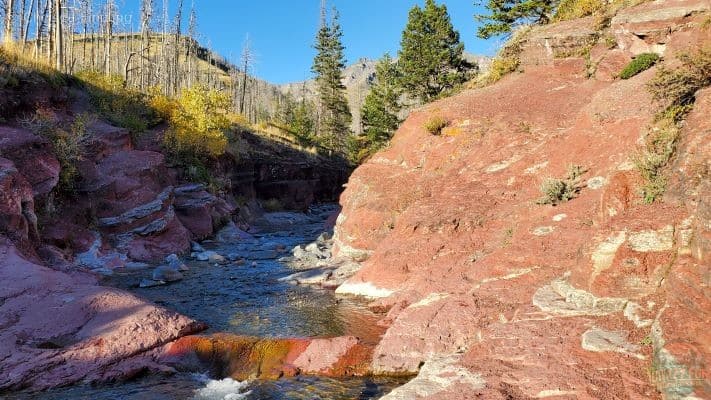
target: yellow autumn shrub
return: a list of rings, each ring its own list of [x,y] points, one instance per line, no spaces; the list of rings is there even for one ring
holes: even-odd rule
[[[225,133],[231,125],[227,111],[230,105],[230,98],[225,94],[200,85],[184,90],[177,100],[177,106],[170,117],[170,128],[165,137],[166,145],[176,153],[192,156],[219,156],[225,152],[228,142],[227,137]]]

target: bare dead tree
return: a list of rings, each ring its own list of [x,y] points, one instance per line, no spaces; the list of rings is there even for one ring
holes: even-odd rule
[[[14,13],[14,5],[13,0],[5,0],[4,17],[4,30],[3,39],[5,44],[10,44],[13,40]]]
[[[62,19],[62,0],[54,0],[54,26],[55,55],[55,66],[57,70],[63,70],[64,59],[64,51]]]
[[[111,59],[111,52],[113,35],[114,23],[114,10],[115,6],[113,0],[108,0],[106,4],[105,24],[104,37],[104,71],[107,75],[111,73],[110,65]]]
[[[154,0],[142,0],[141,11],[141,48],[146,50],[150,56],[151,22],[154,11]],[[150,61],[147,57],[141,57],[141,72],[140,87],[145,88],[151,84],[150,80],[151,76],[149,69]]]
[[[175,19],[174,45],[173,66],[173,94],[176,95],[179,93],[180,77],[180,72],[179,74],[180,66],[181,38],[182,32],[182,20],[183,0],[179,0],[177,13]]]
[[[240,60],[242,67],[242,81],[241,86],[240,109],[239,113],[244,115],[245,109],[245,100],[247,88],[247,80],[248,76],[253,60],[253,54],[250,41],[249,35],[247,35],[244,42]]]
[[[197,57],[196,51],[197,31],[197,15],[194,1],[193,1],[190,14],[188,29],[187,59],[187,76],[188,80],[187,85],[192,87],[193,83],[193,75],[197,74],[197,71],[194,71],[195,61],[194,63],[194,58]]]

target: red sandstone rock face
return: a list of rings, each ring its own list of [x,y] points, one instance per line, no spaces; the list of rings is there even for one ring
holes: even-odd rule
[[[523,73],[510,75],[497,84],[439,101],[413,113],[399,130],[390,146],[355,171],[341,199],[343,210],[336,228],[336,249],[342,255],[369,256],[360,271],[337,291],[383,298],[373,305],[393,306],[384,322],[390,327],[375,351],[372,367],[376,372],[393,373],[421,370],[417,379],[392,393],[387,399],[544,398],[679,398],[675,392],[707,398],[710,379],[697,371],[708,371],[711,354],[709,332],[709,201],[709,90],[701,92],[683,130],[683,143],[671,174],[677,177],[665,201],[650,206],[641,204],[638,192],[640,179],[631,161],[657,110],[644,86],[655,72],[654,68],[626,81],[613,80],[618,68],[640,51],[659,50],[670,60],[677,50],[711,44],[711,34],[697,27],[709,14],[709,1],[657,1],[627,10],[611,26],[620,46],[613,51],[594,45],[590,55],[604,68],[590,79],[584,59],[555,59],[555,51],[573,48],[590,38],[584,20],[549,26],[533,32],[523,47]],[[547,177],[563,178],[570,163],[586,168],[579,197],[555,207],[538,205],[540,183]],[[428,118],[439,115],[451,122],[441,136],[429,135],[423,127]],[[668,376],[683,371],[694,373],[695,380],[685,383]],[[643,30],[650,37],[644,50],[634,43]]]
[[[142,369],[161,370],[149,351],[182,336],[203,330],[203,326],[189,319],[146,302],[122,291],[98,286],[92,278],[84,275],[69,275],[46,268],[25,260],[5,238],[0,238],[0,279],[3,283],[0,294],[0,390],[28,388],[39,390],[84,381],[128,378]]]
[[[33,213],[34,199],[31,186],[17,170],[13,162],[4,158],[0,158],[0,233],[10,236],[13,240],[26,246],[29,245],[30,232],[37,229],[26,215],[28,211]]]
[[[57,184],[59,178],[60,164],[52,154],[51,144],[46,140],[25,130],[0,126],[0,154],[4,157],[13,161],[16,167],[31,185],[35,196],[43,196],[49,193]]]
[[[217,228],[223,225],[229,220],[229,216],[236,211],[234,207],[230,205],[225,201],[206,191],[204,185],[198,184],[188,184],[174,189],[175,196],[174,207],[179,220],[190,232],[193,239],[200,240],[204,239],[213,234]]]

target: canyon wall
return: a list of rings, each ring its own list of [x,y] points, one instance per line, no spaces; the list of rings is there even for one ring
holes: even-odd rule
[[[624,81],[615,76],[638,54],[655,51],[664,57],[664,64],[674,66],[677,55],[711,45],[709,0],[662,0],[620,10],[604,28],[592,17],[534,28],[521,40],[519,69],[493,85],[464,92],[414,111],[395,135],[391,145],[354,171],[341,198],[343,209],[335,228],[336,254],[364,260],[362,268],[336,292],[372,297],[373,306],[390,310],[383,322],[389,328],[375,351],[371,367],[376,373],[395,374],[419,371],[418,377],[389,395],[387,399],[667,398],[708,398],[711,394],[711,337],[708,330],[710,320],[711,180],[711,88],[698,91],[694,107],[682,127],[680,143],[668,169],[667,195],[650,205],[644,204],[638,192],[643,180],[633,164],[660,108],[646,88],[659,66]],[[538,203],[545,178],[566,179],[571,165],[579,166],[578,192],[572,200],[553,206]],[[429,134],[423,126],[435,116],[450,122],[439,135]]]
[[[97,117],[88,118],[79,156],[73,166],[63,165],[55,154],[63,150],[30,127],[37,126],[36,114],[63,130],[92,111],[82,89],[73,85],[55,87],[30,72],[13,87],[0,89],[0,276],[3,283],[0,294],[0,391],[27,389],[38,390],[84,382],[103,382],[129,378],[148,372],[176,372],[159,361],[160,349],[179,338],[207,329],[205,325],[120,290],[100,286],[98,277],[122,270],[148,268],[143,262],[163,261],[167,255],[189,252],[192,241],[210,237],[222,226],[232,221],[244,229],[262,210],[260,202],[303,211],[314,201],[333,201],[338,196],[349,171],[346,163],[302,152],[247,132],[240,133],[240,158],[230,153],[211,161],[212,179],[220,184],[219,190],[209,191],[206,185],[191,183],[182,177],[183,171],[172,166],[160,143],[165,127],[158,127],[135,138],[128,130],[111,125]],[[74,166],[75,174],[66,174]]]

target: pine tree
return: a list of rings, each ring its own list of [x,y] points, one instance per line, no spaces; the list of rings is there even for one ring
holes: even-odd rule
[[[484,39],[499,35],[511,33],[518,23],[534,23],[543,24],[548,23],[559,2],[556,0],[489,0],[485,5],[482,1],[475,4],[478,6],[484,6],[492,13],[489,15],[476,15],[475,19],[483,24],[478,29],[477,36]]]
[[[401,91],[397,84],[399,77],[398,68],[389,54],[385,54],[376,65],[376,81],[366,98],[361,112],[364,134],[364,140],[363,147],[355,158],[359,160],[383,147],[391,138],[401,121],[398,116],[401,109],[399,102]]]
[[[432,0],[427,0],[423,10],[417,5],[410,10],[408,22],[402,36],[399,65],[402,75],[400,81],[403,88],[408,95],[423,102],[429,102],[450,92],[468,80],[473,66],[463,58],[464,45],[460,41],[460,35],[453,27],[445,5],[438,5]]]
[[[350,133],[349,127],[351,120],[351,114],[345,94],[345,87],[342,82],[342,75],[345,65],[344,47],[342,43],[342,31],[338,19],[338,15],[335,8],[329,25],[326,21],[325,14],[322,10],[322,23],[317,35],[315,47],[317,54],[314,59],[312,70],[315,74],[319,98],[319,106],[317,124],[317,136],[322,145],[332,153],[345,153],[345,146]]]

